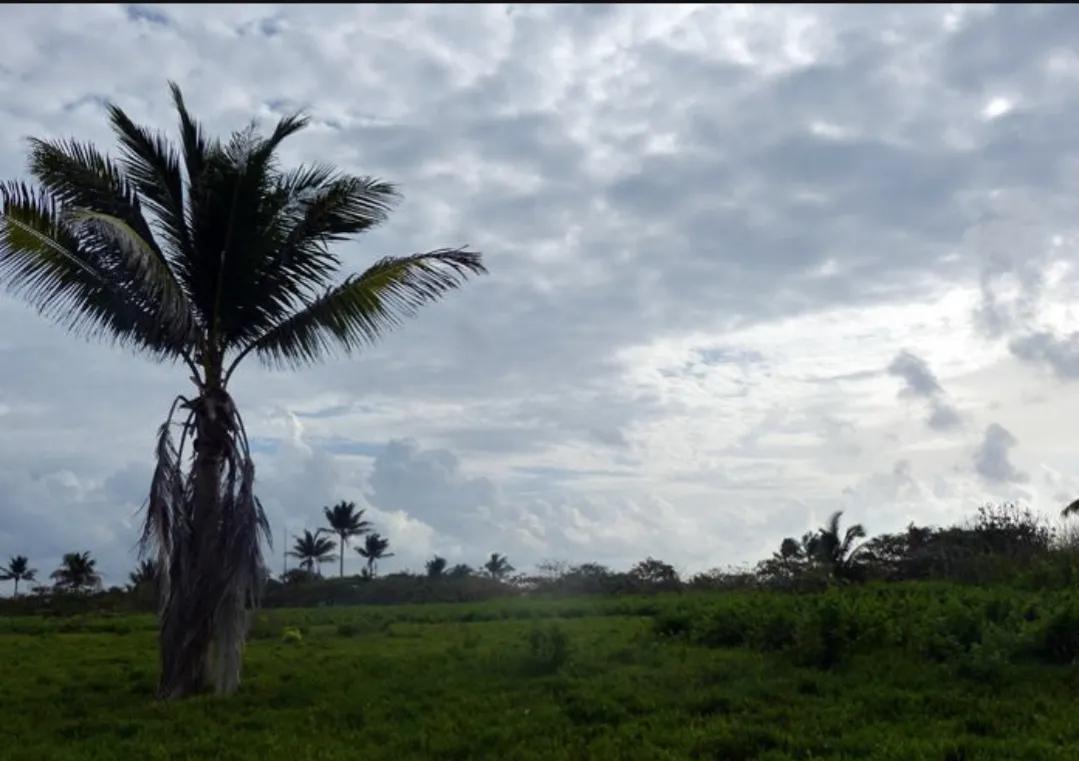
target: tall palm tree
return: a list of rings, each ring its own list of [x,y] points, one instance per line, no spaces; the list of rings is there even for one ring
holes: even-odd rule
[[[320,536],[323,530],[320,529],[313,533],[305,529],[303,537],[295,537],[295,543],[293,549],[287,554],[300,560],[300,566],[304,568],[310,573],[321,575],[320,565],[337,558],[333,553],[337,545],[331,538]]]
[[[343,578],[343,560],[349,537],[366,534],[371,529],[371,524],[363,518],[365,510],[360,508],[357,512],[355,503],[342,501],[332,507],[324,507],[324,515],[331,528],[340,537],[340,561],[339,576]]]
[[[18,587],[20,580],[25,580],[30,581],[34,580],[36,573],[36,569],[29,568],[29,562],[27,557],[19,555],[11,557],[6,567],[0,567],[0,580],[5,581],[10,580],[14,580],[14,587],[13,596],[18,597]]]
[[[365,536],[365,546],[356,548],[357,553],[366,559],[366,574],[368,578],[374,578],[376,571],[376,565],[378,560],[388,557],[392,557],[393,553],[386,552],[389,546],[389,540],[376,533],[370,533]]]
[[[832,576],[841,579],[853,579],[856,567],[856,557],[863,546],[855,546],[856,540],[866,537],[866,531],[860,523],[850,527],[841,536],[840,527],[841,511],[836,511],[830,518],[826,526],[805,539],[806,554],[827,566]]]
[[[76,592],[85,592],[98,589],[102,586],[100,576],[96,571],[96,560],[92,558],[89,552],[81,553],[67,553],[63,556],[61,566],[51,574],[51,578],[55,580],[55,586],[62,590]]]
[[[515,569],[509,562],[507,558],[497,553],[492,553],[490,559],[485,563],[484,568],[492,578],[500,580]]]
[[[444,574],[447,564],[447,560],[440,556],[435,555],[432,559],[427,561],[425,564],[426,573],[429,578],[441,578]]]
[[[120,107],[109,105],[109,119],[121,146],[118,160],[76,140],[30,140],[29,171],[38,184],[0,183],[0,282],[44,313],[79,334],[109,338],[157,361],[184,363],[195,393],[175,399],[160,429],[142,539],[143,550],[155,554],[162,570],[160,627],[161,697],[180,697],[212,687],[223,694],[238,687],[248,607],[257,601],[263,570],[260,534],[269,542],[268,524],[254,492],[254,470],[244,426],[227,385],[240,363],[252,354],[269,366],[297,368],[321,360],[337,349],[349,352],[370,344],[419,308],[485,271],[478,253],[453,248],[381,259],[361,274],[339,278],[340,260],[330,246],[383,222],[397,197],[392,185],[372,178],[346,175],[324,164],[284,170],[274,158],[280,143],[309,122],[298,114],[281,119],[267,138],[248,127],[223,141],[209,137],[187,111],[179,87],[170,83],[182,138],[177,149],[162,133],[136,125]],[[173,416],[180,412],[178,443],[172,436]]]

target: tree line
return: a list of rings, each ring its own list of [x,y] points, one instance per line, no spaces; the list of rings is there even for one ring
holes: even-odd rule
[[[354,502],[342,501],[323,510],[327,526],[300,534],[287,554],[300,564],[274,579],[268,575],[263,579],[271,589],[315,587],[314,597],[283,594],[285,600],[340,599],[341,588],[328,589],[329,598],[319,597],[322,564],[339,561],[339,578],[344,579],[343,555],[350,542],[363,536],[363,544],[353,548],[365,562],[358,579],[399,585],[410,601],[422,600],[408,580],[449,584],[485,580],[443,600],[516,593],[610,594],[697,588],[730,588],[750,586],[784,589],[809,589],[866,582],[936,579],[970,582],[995,582],[1061,553],[1079,549],[1079,533],[1056,530],[1032,510],[1010,503],[980,506],[970,521],[942,528],[909,524],[906,530],[869,537],[863,524],[843,526],[842,511],[836,511],[822,527],[797,537],[785,537],[771,556],[745,569],[714,569],[683,579],[672,564],[649,556],[623,573],[597,563],[541,562],[533,574],[518,574],[506,555],[495,552],[478,568],[459,563],[452,565],[439,554],[426,561],[422,573],[402,571],[378,578],[378,561],[392,556],[389,539],[377,532]],[[101,577],[89,552],[65,554],[60,566],[51,575],[53,586],[33,586],[35,595],[64,594],[84,595],[102,591]],[[126,590],[150,601],[156,598],[158,571],[154,560],[143,560],[130,575]],[[33,582],[37,575],[28,558],[19,554],[0,570],[0,579],[13,581],[16,596],[21,582]],[[383,588],[380,597],[359,599],[395,600],[393,592]]]

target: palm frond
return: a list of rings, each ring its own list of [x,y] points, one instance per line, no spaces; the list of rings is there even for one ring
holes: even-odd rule
[[[1063,509],[1061,513],[1062,517],[1068,517],[1072,515],[1079,514],[1079,499],[1076,499]]]
[[[400,258],[384,258],[360,275],[347,280],[275,326],[241,352],[234,364],[252,349],[268,364],[300,366],[318,361],[335,348],[341,348],[347,353],[361,346],[371,344],[384,332],[400,324],[404,318],[412,316],[418,307],[431,302],[464,283],[468,275],[485,273],[480,254],[457,249],[442,249]]]
[[[123,163],[126,174],[156,217],[162,234],[173,248],[173,262],[182,267],[190,252],[190,235],[185,215],[183,178],[180,167],[180,159],[172,145],[162,134],[152,132],[135,124],[119,106],[110,103],[108,110],[111,124],[119,139],[123,152]]]
[[[67,219],[76,224],[82,225],[98,239],[106,243],[114,255],[122,261],[124,268],[139,293],[148,301],[157,305],[157,318],[166,321],[173,326],[178,334],[188,336],[190,342],[194,342],[198,327],[197,317],[190,302],[172,270],[154,250],[153,245],[142,237],[122,219],[104,213],[86,209],[78,209],[66,214]]]
[[[44,314],[60,322],[77,334],[110,336],[117,341],[160,356],[182,356],[188,339],[178,331],[178,326],[162,318],[159,307],[130,285],[132,276],[125,259],[114,250],[102,248],[102,242],[92,235],[87,236],[67,222],[57,201],[49,192],[16,183],[0,184],[0,274],[9,290],[29,302]]]

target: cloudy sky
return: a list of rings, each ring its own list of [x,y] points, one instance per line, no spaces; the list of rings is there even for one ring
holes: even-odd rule
[[[491,274],[450,295],[365,354],[295,373],[273,373],[251,362],[235,378],[234,391],[256,443],[260,490],[276,531],[273,568],[280,570],[283,535],[320,524],[321,506],[346,498],[362,504],[397,552],[384,569],[416,568],[433,553],[473,565],[497,550],[523,569],[542,559],[593,560],[621,567],[652,554],[687,572],[757,560],[839,508],[874,532],[961,520],[986,500],[1017,499],[1053,515],[1079,488],[1072,421],[1079,417],[1076,246],[1079,240],[1079,9],[1068,7],[319,7],[0,7],[0,178],[24,177],[26,136],[78,136],[112,147],[102,104],[113,100],[140,121],[173,130],[166,79],[180,82],[192,110],[218,133],[303,108],[314,123],[283,148],[286,162],[324,161],[400,183],[405,199],[385,226],[345,247],[347,265],[357,271],[381,255],[467,244],[485,254]],[[148,484],[154,433],[175,394],[188,390],[185,372],[72,337],[6,294],[0,302],[0,558],[23,552],[46,574],[64,551],[91,550],[114,583],[133,566],[138,511]]]

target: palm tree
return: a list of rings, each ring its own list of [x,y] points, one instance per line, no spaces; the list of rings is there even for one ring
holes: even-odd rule
[[[848,528],[841,537],[839,523],[843,512],[838,510],[830,518],[827,525],[816,533],[804,539],[806,555],[824,564],[829,569],[832,576],[839,579],[852,579],[856,571],[856,557],[863,545],[855,546],[855,540],[866,537],[866,532],[862,524],[856,524]]]
[[[356,503],[343,501],[332,507],[324,507],[324,515],[331,528],[340,538],[340,571],[339,576],[343,578],[343,560],[347,546],[347,542],[350,537],[365,534],[370,530],[371,524],[363,519],[364,509],[356,510]]]
[[[142,540],[143,551],[155,554],[162,570],[159,695],[173,699],[212,687],[225,694],[238,687],[248,608],[258,597],[263,564],[260,534],[269,542],[268,524],[254,490],[254,469],[244,425],[227,386],[238,366],[252,353],[269,366],[298,368],[319,361],[339,349],[348,352],[367,346],[419,308],[485,271],[478,253],[453,248],[382,259],[361,274],[339,278],[340,259],[330,247],[385,220],[397,197],[394,186],[372,178],[346,175],[324,164],[284,170],[274,158],[280,143],[309,123],[300,114],[282,118],[266,138],[251,126],[223,141],[209,137],[187,111],[179,87],[170,83],[182,139],[177,149],[162,133],[136,125],[120,107],[109,105],[109,118],[120,144],[120,159],[111,158],[84,141],[31,139],[28,170],[38,184],[0,183],[0,281],[41,311],[79,334],[109,338],[157,361],[183,363],[195,390],[191,397],[177,396],[159,430]],[[177,409],[182,410],[177,444],[171,432]]]
[[[506,557],[496,553],[492,553],[490,559],[485,563],[484,568],[493,579],[500,580],[509,573],[515,570]]]
[[[449,570],[447,577],[458,579],[465,578],[473,575],[474,572],[472,568],[466,564],[457,564]]]
[[[158,574],[157,565],[153,560],[143,559],[139,564],[134,571],[129,574],[129,584],[132,589],[135,589],[146,584],[152,584],[156,585]]]
[[[1077,499],[1068,504],[1062,511],[1061,515],[1065,518],[1074,515],[1079,515],[1079,499]]]
[[[313,533],[305,529],[303,537],[295,537],[294,548],[287,554],[300,560],[300,566],[304,568],[310,573],[315,573],[321,576],[320,564],[331,561],[337,557],[332,553],[336,548],[336,543],[330,538],[321,536],[322,528]]]
[[[67,553],[63,555],[61,566],[51,574],[51,578],[55,580],[57,589],[75,592],[84,592],[101,588],[101,579],[95,568],[96,560],[92,558],[89,552],[82,553]]]
[[[389,540],[381,536],[377,533],[370,533],[365,536],[365,547],[355,548],[359,554],[366,559],[366,574],[368,578],[373,578],[375,574],[377,561],[383,558],[392,557],[394,553],[385,553],[389,546]]]
[[[0,567],[0,581],[14,580],[14,586],[13,596],[18,597],[18,587],[20,580],[25,580],[30,581],[34,580],[36,573],[36,569],[29,568],[29,562],[27,557],[19,555],[10,558],[7,567]]]
[[[442,577],[447,566],[447,561],[445,558],[435,555],[433,558],[425,563],[425,567],[428,578],[440,578]]]

